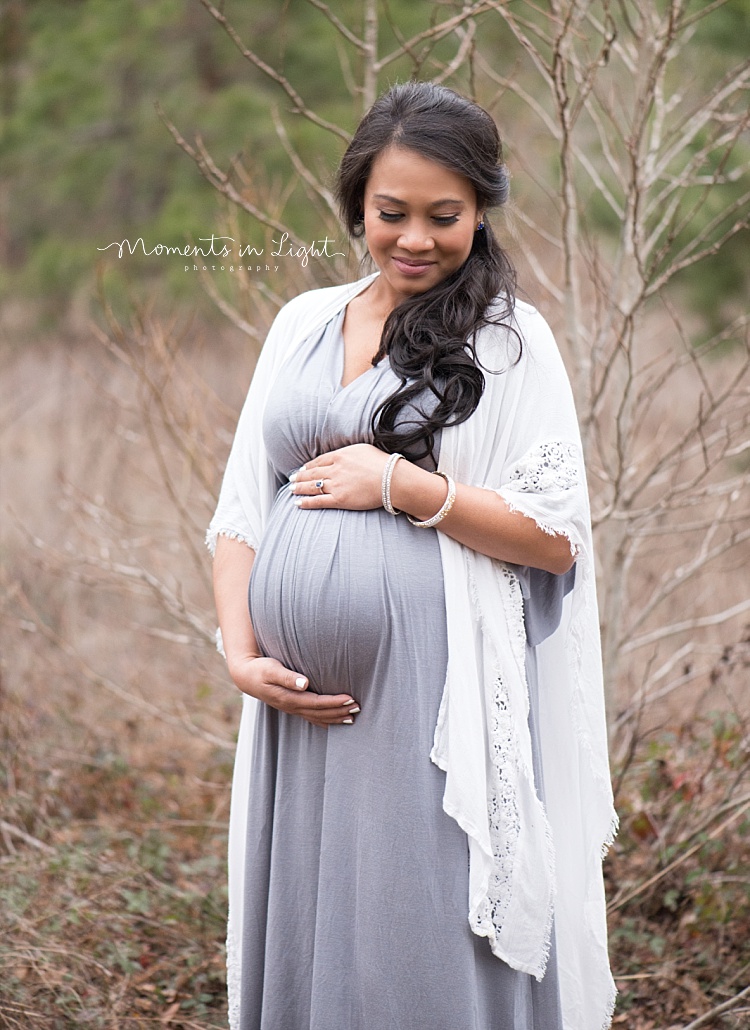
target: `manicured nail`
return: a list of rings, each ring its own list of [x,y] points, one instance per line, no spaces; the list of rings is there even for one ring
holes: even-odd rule
[[[354,720],[351,718],[347,718],[343,720],[343,724],[353,724]]]
[[[298,677],[295,681],[295,686],[300,689],[304,689],[306,685],[306,681],[304,677]]]
[[[293,502],[296,506],[301,507],[303,499],[302,497],[296,497]]]
[[[297,472],[294,472],[290,474],[288,478],[290,483],[294,483],[297,477]]]
[[[350,714],[356,714],[360,712],[361,708],[358,706],[354,707],[351,707],[349,710]]]

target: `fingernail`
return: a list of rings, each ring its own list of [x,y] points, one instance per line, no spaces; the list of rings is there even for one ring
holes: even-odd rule
[[[359,706],[355,707],[351,707],[349,710],[350,714],[356,714],[360,712],[361,710]]]
[[[300,689],[304,689],[306,685],[306,681],[304,677],[298,677],[295,681],[295,686]]]
[[[351,718],[347,718],[343,720],[343,724],[353,724],[354,720]]]
[[[294,483],[297,477],[297,472],[294,472],[289,475],[288,480],[289,478],[289,482]]]
[[[296,506],[301,507],[303,499],[302,497],[296,497],[293,502]]]

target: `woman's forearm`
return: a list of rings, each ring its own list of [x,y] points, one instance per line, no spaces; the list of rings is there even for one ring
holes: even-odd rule
[[[562,536],[549,534],[540,528],[534,520],[517,512],[511,512],[507,504],[495,491],[463,484],[456,484],[456,498],[452,508],[439,524],[439,529],[472,549],[507,562],[539,568],[557,574],[568,572],[574,561],[568,539]],[[396,463],[391,483],[391,497],[393,506],[420,520],[426,520],[436,514],[446,500],[447,486],[445,480],[404,459]]]
[[[230,670],[235,661],[257,656],[260,652],[250,619],[248,605],[248,585],[256,553],[243,541],[218,535],[213,565],[213,582],[216,607],[225,652]]]

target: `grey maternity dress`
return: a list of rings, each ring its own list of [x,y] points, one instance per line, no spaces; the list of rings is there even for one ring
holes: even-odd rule
[[[263,429],[268,455],[278,475],[278,492],[252,571],[249,593],[251,619],[262,651],[308,677],[312,691],[350,694],[362,708],[354,724],[320,728],[261,704],[256,727],[246,849],[241,1030],[561,1030],[554,950],[543,982],[511,969],[492,955],[487,941],[472,934],[468,922],[468,852],[466,836],[441,807],[445,776],[429,759],[446,669],[447,649],[442,566],[436,529],[420,529],[380,508],[364,511],[298,509],[288,485],[289,473],[316,455],[348,444],[371,441],[371,414],[399,383],[386,359],[343,388],[343,311],[293,356],[268,397]]]

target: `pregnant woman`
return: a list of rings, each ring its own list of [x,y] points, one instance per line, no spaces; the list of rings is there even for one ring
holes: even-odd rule
[[[496,126],[485,110],[443,86],[413,82],[390,89],[364,117],[340,165],[336,191],[347,230],[364,238],[377,271],[356,283],[304,293],[280,310],[264,345],[241,416],[210,533],[218,614],[230,675],[244,697],[232,795],[228,951],[229,1021],[234,1030],[597,1030],[609,1025],[615,996],[607,956],[601,857],[615,826],[608,772],[587,492],[571,391],[554,340],[541,315],[515,298],[513,272],[486,215],[505,201],[508,187]]]

